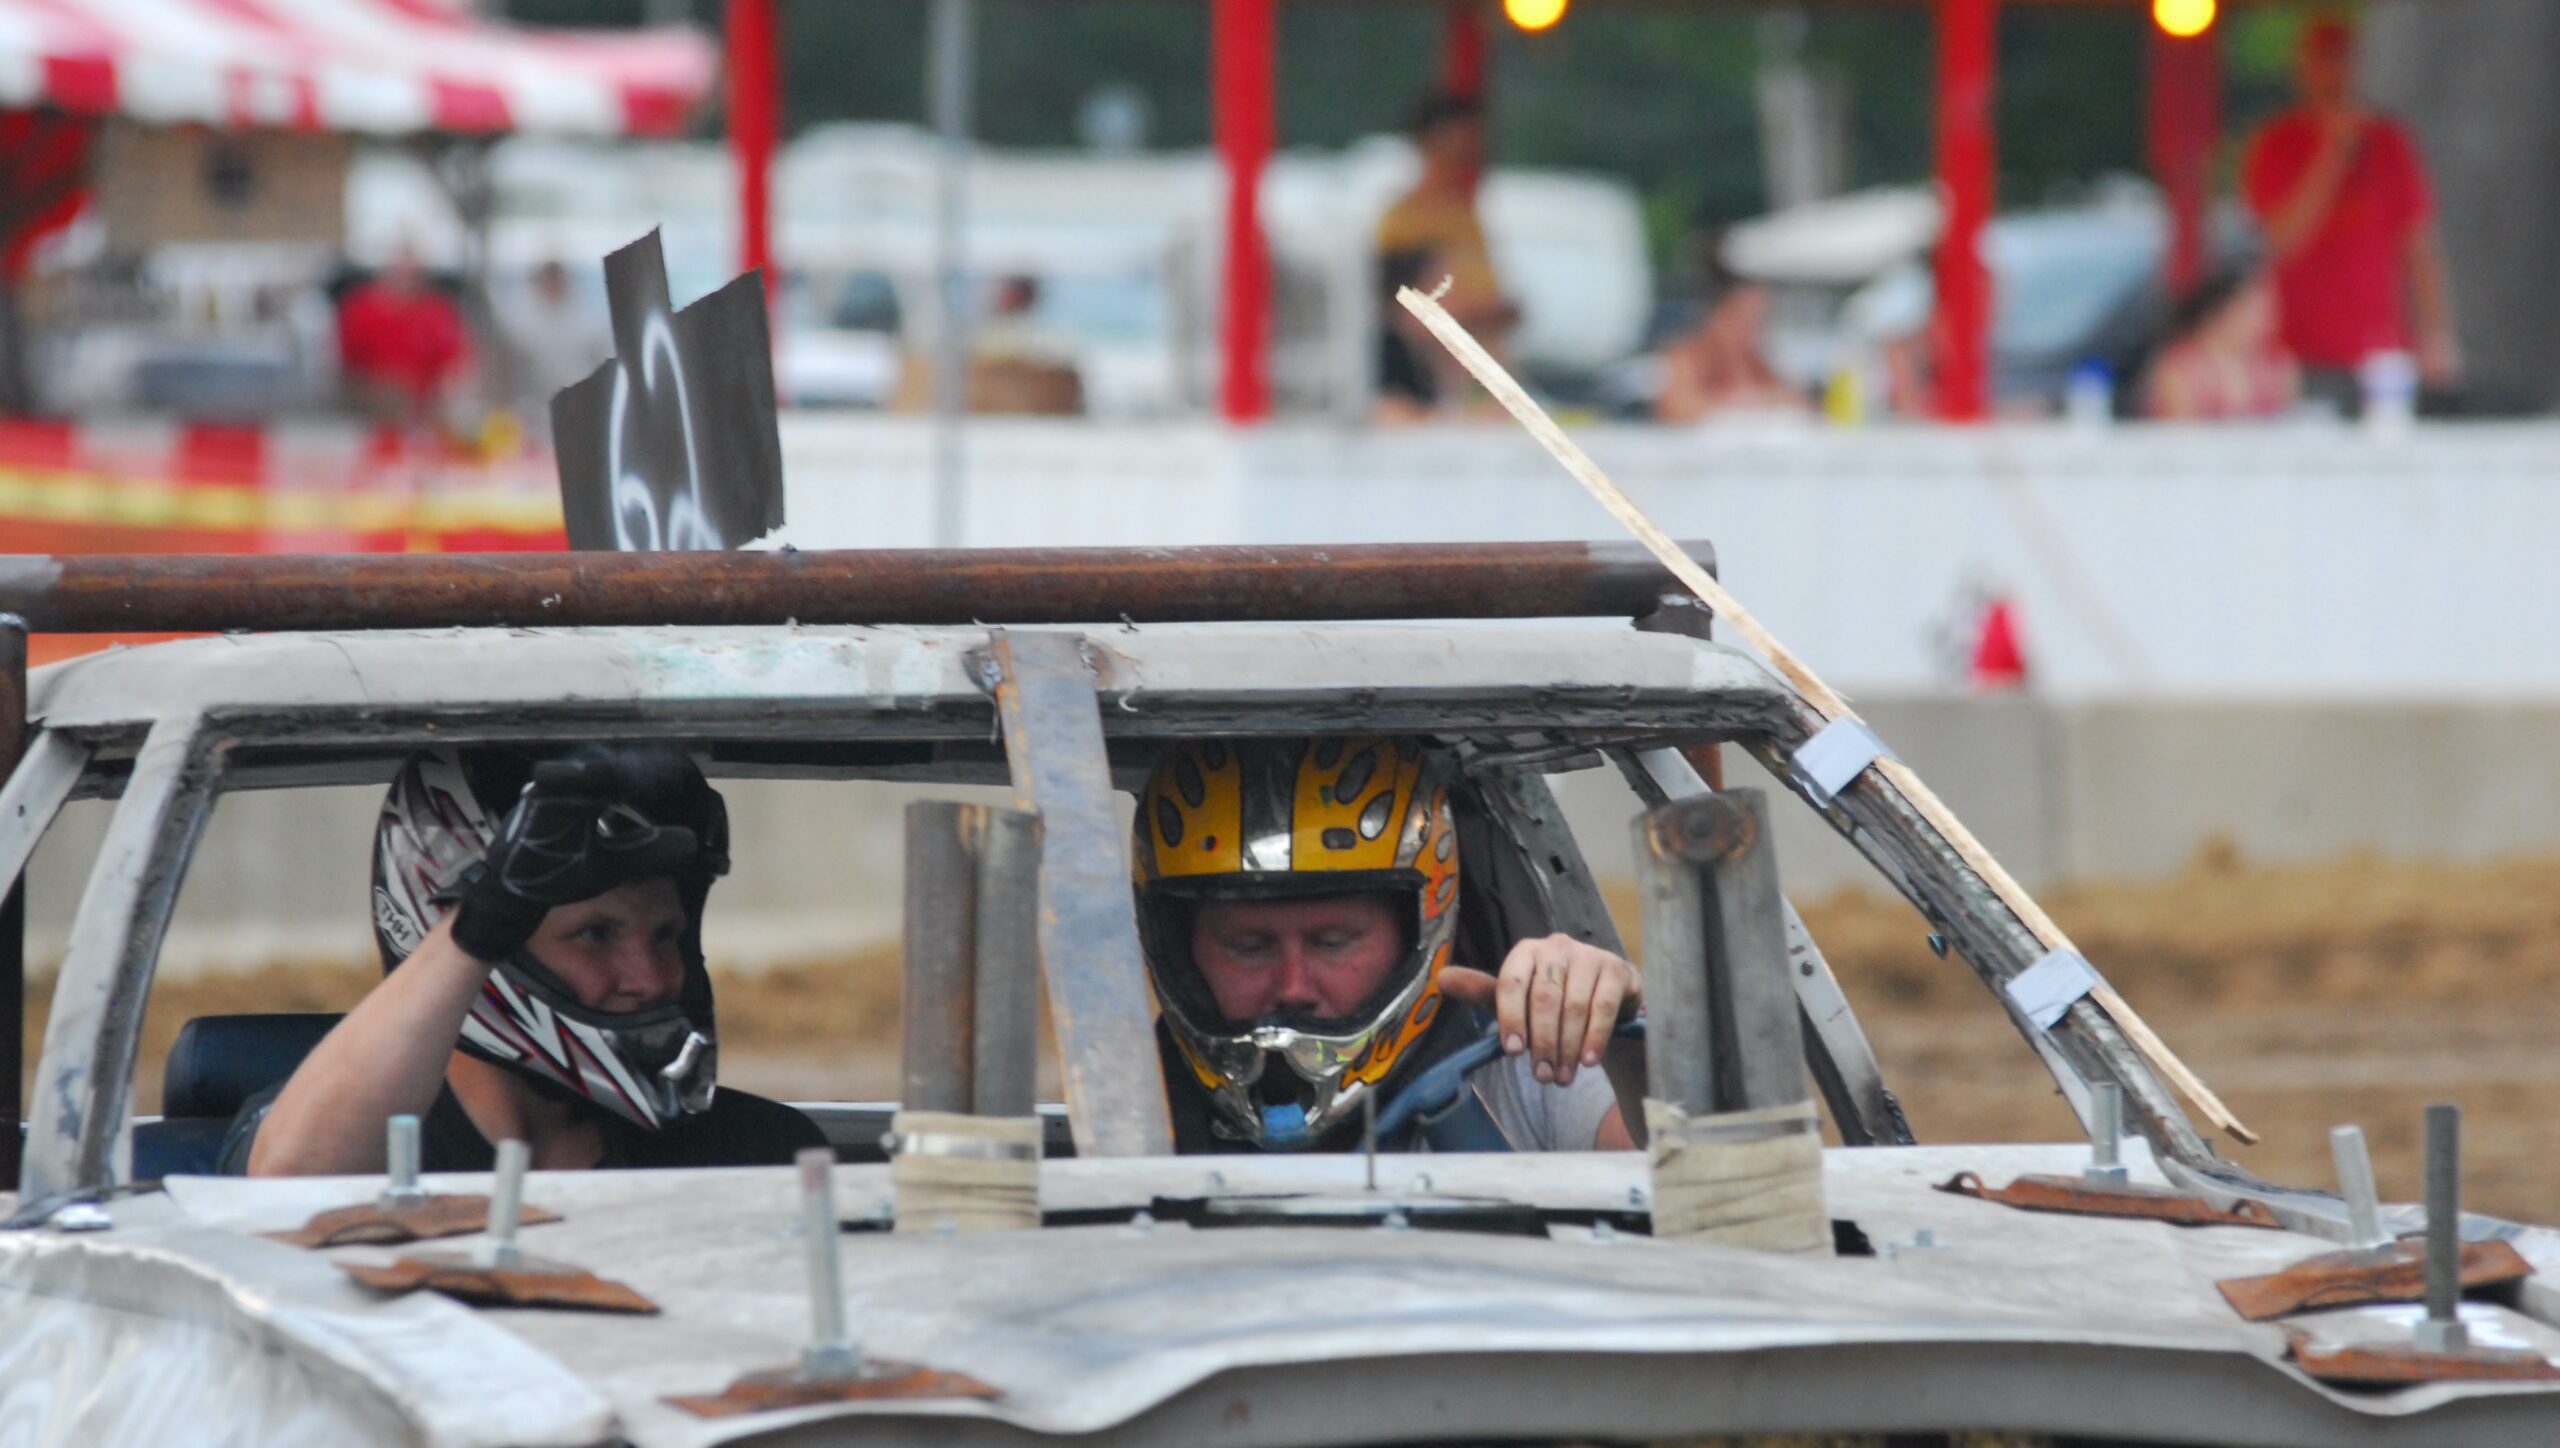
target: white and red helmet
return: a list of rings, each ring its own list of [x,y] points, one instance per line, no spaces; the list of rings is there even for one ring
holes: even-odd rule
[[[678,1001],[637,1011],[613,1012],[586,1007],[543,962],[524,949],[494,967],[462,1023],[461,1048],[527,1078],[548,1094],[592,1103],[652,1130],[681,1114],[707,1110],[715,1093],[717,1052],[712,993],[701,950],[700,916],[711,882],[729,867],[725,804],[684,752],[671,746],[615,746],[609,751],[629,796],[614,802],[654,826],[687,831],[697,844],[688,861],[672,871],[688,915],[681,944],[685,973]],[[505,747],[425,750],[405,761],[387,793],[377,827],[372,894],[373,924],[386,972],[407,958],[447,912],[490,849],[540,756]]]

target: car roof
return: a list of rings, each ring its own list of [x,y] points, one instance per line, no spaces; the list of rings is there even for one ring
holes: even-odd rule
[[[400,631],[218,636],[115,649],[47,666],[30,677],[30,713],[45,729],[85,735],[104,747],[137,740],[156,722],[200,713],[243,744],[316,744],[379,736],[388,747],[422,729],[453,740],[524,732],[695,733],[707,736],[985,738],[992,709],[987,656],[998,630],[979,627],[781,626]],[[1601,729],[1706,734],[1765,728],[1785,716],[1793,693],[1754,658],[1721,646],[1618,624],[1204,624],[1124,625],[1080,631],[1109,733],[1124,736],[1391,729],[1485,731]]]

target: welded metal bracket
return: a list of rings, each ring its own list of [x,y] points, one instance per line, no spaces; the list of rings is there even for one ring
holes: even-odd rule
[[[1843,1142],[1848,1145],[1911,1145],[1916,1140],[1894,1094],[1886,1087],[1875,1054],[1837,979],[1791,902],[1782,899],[1789,973],[1802,1014],[1806,1061]],[[1706,783],[1689,760],[1676,750],[1611,751],[1631,787],[1649,806],[1706,792]]]
[[[996,699],[1017,803],[1041,816],[1044,837],[1039,874],[1039,943],[1078,1156],[1171,1156],[1172,1135],[1130,884],[1129,842],[1115,800],[1101,726],[1101,709],[1084,638],[1072,632],[991,630],[983,682]]]

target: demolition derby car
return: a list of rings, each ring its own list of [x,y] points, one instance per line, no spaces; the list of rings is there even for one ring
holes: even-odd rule
[[[1568,545],[984,554],[570,555],[505,559],[19,560],[0,601],[38,630],[242,631],[93,654],[36,671],[27,685],[30,740],[0,796],[0,875],[14,880],[66,800],[116,801],[77,911],[0,1236],[0,1442],[1543,1444],[1983,1431],[2111,1442],[2299,1445],[2546,1444],[2560,1436],[2560,1233],[2278,1185],[2222,1161],[2109,1010],[2086,963],[2060,957],[1870,764],[1755,657],[1713,642],[1703,612],[1630,553]],[[244,1181],[209,1174],[210,1141],[311,1039],[255,1017],[198,1021],[169,1117],[129,1113],[155,956],[208,809],[224,792],[377,783],[430,742],[680,742],[713,778],[1009,784],[1041,832],[1036,953],[1065,1085],[1067,1138],[1042,1155],[960,1133],[943,1165],[1015,1172],[1037,1194],[1014,1231],[908,1218],[936,1137],[869,1103],[812,1103],[835,1165]],[[1172,1155],[1133,912],[1126,793],[1179,740],[1250,735],[1419,735],[1453,758],[1459,847],[1470,861],[1459,938],[1498,943],[1552,930],[1615,946],[1619,934],[1546,781],[1565,771],[1615,771],[1659,847],[1645,860],[1649,1152]],[[1747,751],[1872,862],[1986,986],[2091,1131],[2091,1141],[2024,1147],[1913,1142],[1840,987],[1772,884],[1754,809],[1699,815],[1719,757]],[[1782,1141],[1788,1114],[1817,1095],[1838,1146],[1807,1152],[1818,1238],[1781,1252],[1716,1225],[1755,1208],[1752,1170],[1726,1170],[1722,1146]],[[1035,1011],[908,1019],[908,1046],[1021,1051]]]

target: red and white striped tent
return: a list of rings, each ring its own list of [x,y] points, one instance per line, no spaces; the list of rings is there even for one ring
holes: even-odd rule
[[[0,0],[0,109],[49,108],[81,116],[117,115],[152,123],[323,130],[367,134],[528,132],[597,135],[662,135],[680,130],[717,73],[717,53],[710,39],[689,29],[597,32],[528,29],[479,19],[459,0]]]

